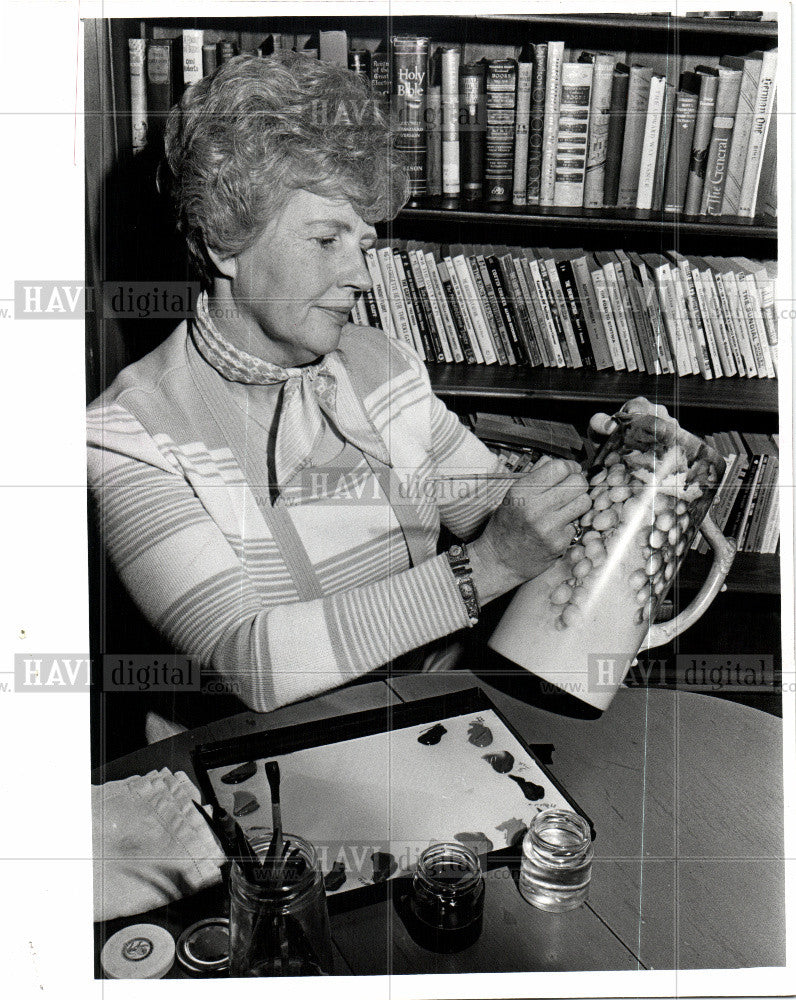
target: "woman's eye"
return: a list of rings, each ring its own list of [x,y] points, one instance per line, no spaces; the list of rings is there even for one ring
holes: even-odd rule
[[[331,236],[329,237],[320,237],[316,239],[320,246],[325,249],[329,249],[337,243],[337,236]]]

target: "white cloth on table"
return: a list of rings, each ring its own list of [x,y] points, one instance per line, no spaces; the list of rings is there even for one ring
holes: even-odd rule
[[[198,814],[193,802],[200,802],[200,793],[184,772],[173,773],[167,768],[92,787],[92,815],[94,874],[94,921],[142,913],[203,889],[219,881],[224,855],[207,825]]]

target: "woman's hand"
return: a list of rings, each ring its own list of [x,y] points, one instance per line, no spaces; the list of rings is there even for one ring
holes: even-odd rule
[[[587,492],[588,486],[578,463],[562,459],[552,459],[539,463],[525,476],[512,485],[501,505],[492,515],[481,536],[468,546],[473,570],[473,577],[480,599],[484,603],[545,571],[569,547],[575,532],[574,522],[591,507]]]

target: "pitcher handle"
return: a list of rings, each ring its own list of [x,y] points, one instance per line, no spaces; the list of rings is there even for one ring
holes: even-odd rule
[[[713,561],[707,577],[701,589],[687,607],[669,621],[652,624],[639,652],[667,643],[691,626],[702,616],[719,592],[732,565],[738,548],[735,540],[726,538],[708,513],[699,529],[713,550]]]

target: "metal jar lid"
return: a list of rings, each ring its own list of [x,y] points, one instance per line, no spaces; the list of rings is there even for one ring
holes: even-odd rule
[[[177,943],[177,957],[183,968],[196,975],[214,975],[229,969],[229,919],[222,917],[211,917],[200,921],[187,928],[180,936]]]

